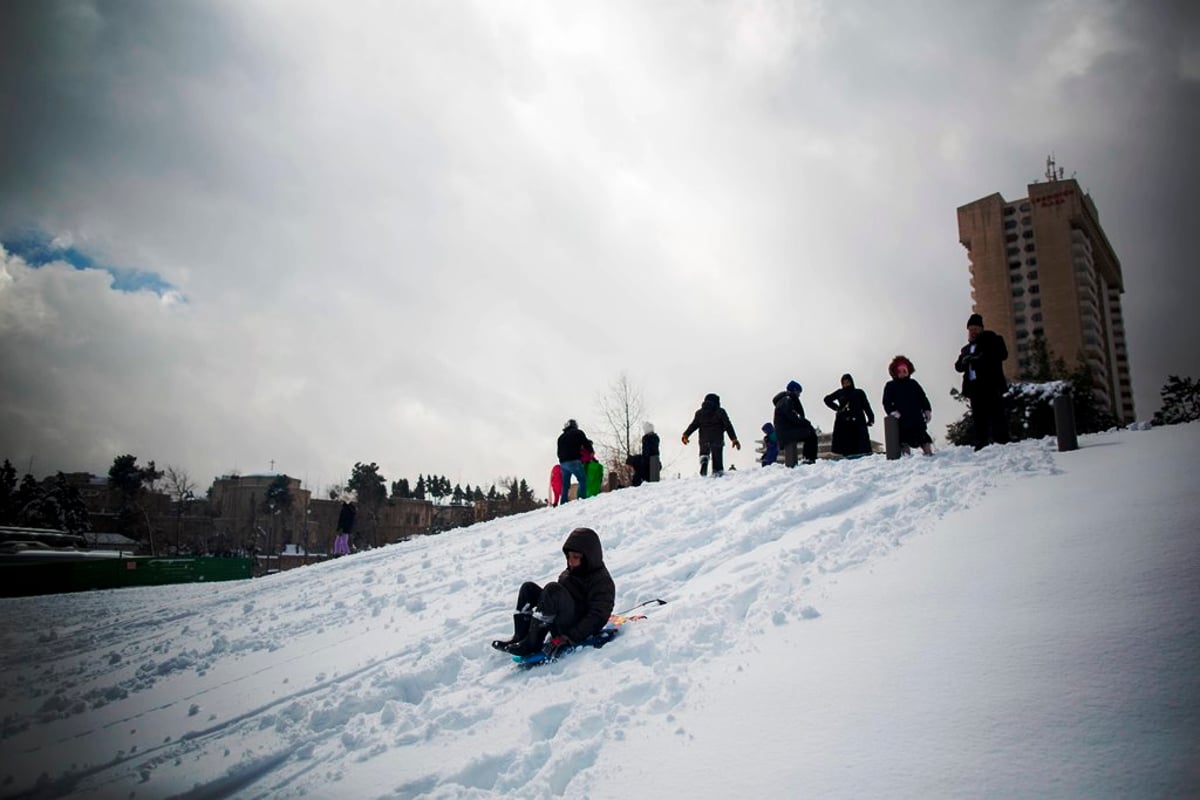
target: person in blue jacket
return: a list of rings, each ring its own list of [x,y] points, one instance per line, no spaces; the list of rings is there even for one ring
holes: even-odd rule
[[[765,422],[761,429],[764,434],[763,441],[763,455],[761,461],[762,466],[766,467],[777,462],[778,460],[779,449],[777,436],[772,422]]]

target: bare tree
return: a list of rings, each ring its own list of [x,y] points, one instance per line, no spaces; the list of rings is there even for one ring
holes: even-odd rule
[[[610,471],[626,472],[626,460],[635,453],[635,441],[640,447],[640,426],[645,413],[641,387],[632,382],[626,372],[622,371],[605,392],[600,395],[598,402],[603,424],[598,445]]]
[[[176,504],[176,521],[175,554],[179,555],[182,521],[182,517],[186,512],[188,504],[195,499],[194,490],[198,487],[185,469],[169,465],[165,468],[164,475],[166,492]]]

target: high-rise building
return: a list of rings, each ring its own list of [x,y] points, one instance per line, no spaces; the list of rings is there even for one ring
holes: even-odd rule
[[[1010,201],[996,193],[957,208],[959,238],[969,255],[973,308],[983,316],[986,326],[1005,336],[1011,354],[1004,368],[1010,381],[1029,374],[1034,365],[1035,339],[1043,337],[1052,359],[1062,358],[1072,369],[1081,359],[1090,366],[1097,386],[1096,398],[1122,424],[1136,420],[1121,300],[1123,281],[1120,263],[1101,226],[1095,204],[1073,178],[1064,179],[1051,158],[1047,160],[1047,181],[1027,185],[1028,197]]]

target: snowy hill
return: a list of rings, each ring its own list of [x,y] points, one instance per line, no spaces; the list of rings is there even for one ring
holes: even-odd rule
[[[877,458],[668,481],[491,522],[251,582],[150,588],[1,601],[3,654],[0,795],[7,797],[195,798],[620,797],[1089,797],[1180,796],[1200,794],[1200,554],[1194,473],[1200,425],[1083,437],[1081,451],[1058,455],[1048,439],[973,452],[964,447],[892,462]],[[617,610],[657,597],[668,601],[610,645],[536,670],[519,671],[487,644],[511,630],[511,608],[522,580],[548,581],[562,569],[561,542],[576,525],[596,528],[617,586]]]

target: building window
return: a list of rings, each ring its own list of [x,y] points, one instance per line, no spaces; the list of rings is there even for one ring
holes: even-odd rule
[[[1041,322],[1043,319],[1041,312],[1036,312],[1031,315],[1032,321],[1037,322]]]
[[[1032,222],[1031,216],[1027,215],[1021,219],[1021,224],[1026,225],[1030,225]]]
[[[1015,246],[1007,248],[1007,256],[1014,256],[1018,255],[1019,249]]]
[[[1026,323],[1026,318],[1022,315],[1016,315],[1014,319],[1015,324],[1019,326],[1024,326]]]
[[[1031,300],[1030,305],[1033,308],[1041,308],[1041,302],[1040,298],[1035,298]]]
[[[1040,287],[1038,284],[1034,284],[1029,287],[1030,294],[1038,294],[1040,291]]]
[[[1013,309],[1016,311],[1023,311],[1025,308],[1025,303],[1021,301],[1013,302]]]
[[[1030,211],[1031,207],[1029,203],[1026,202],[1021,204],[1019,208],[1023,212]]]
[[[1028,330],[1020,329],[1022,330],[1017,330],[1016,335],[1016,339],[1020,340],[1028,338],[1029,334]]]
[[[1037,280],[1038,276],[1037,270],[1030,270],[1027,274],[1027,278],[1032,281],[1033,280]]]
[[[1018,238],[1017,234],[1013,233],[1006,234],[1005,241],[1008,243],[1016,242]]]
[[[1020,273],[1015,272],[1010,274],[1010,281],[1015,284],[1020,282],[1024,279]]]
[[[1019,259],[1009,260],[1009,268],[1013,270],[1020,269],[1021,263]]]
[[[1021,235],[1022,238],[1028,240],[1033,238],[1033,230],[1025,230]]]
[[[1013,297],[1019,297],[1023,296],[1025,292],[1024,288],[1020,287],[1014,287],[1011,292]]]
[[[1013,206],[1009,206],[1004,208],[1004,216],[1010,216],[1014,214],[1016,210]]]
[[[1037,257],[1028,257],[1025,262],[1027,266],[1037,266]]]
[[[1014,219],[1009,219],[1004,222],[1004,229],[1009,230],[1016,228],[1018,222]]]
[[[1033,331],[1034,337],[1042,337],[1044,334],[1044,330],[1040,327],[1036,327]]]
[[[1027,243],[1024,247],[1025,252],[1030,253],[1035,252],[1036,248],[1035,244],[1031,243]]]

